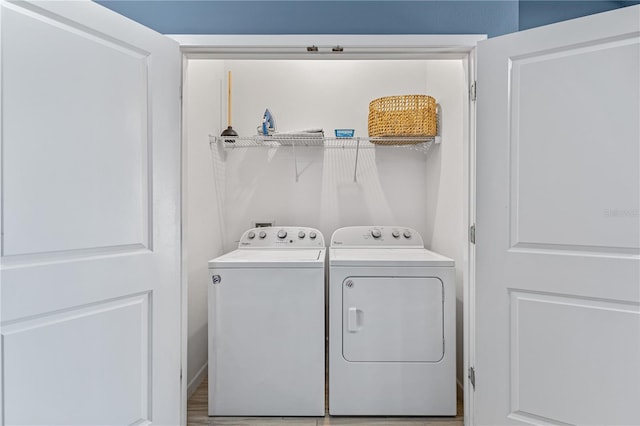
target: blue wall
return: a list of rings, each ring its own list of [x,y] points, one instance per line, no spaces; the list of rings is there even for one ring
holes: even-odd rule
[[[521,0],[519,3],[519,29],[523,30],[548,24],[602,12],[618,8],[640,3],[640,1],[591,1],[575,0],[567,1]]]
[[[413,1],[391,0],[387,1],[373,0],[332,1],[328,0],[233,1],[221,0],[96,0],[101,4],[163,34],[486,34],[491,37],[639,3],[640,0],[627,1],[543,0],[496,0],[492,1],[438,0]]]
[[[198,1],[132,0],[128,1],[114,0],[103,0],[98,3],[164,34],[486,34],[493,36],[518,31],[518,2],[514,0],[498,1],[324,1],[287,0],[283,1],[228,1],[212,0]]]

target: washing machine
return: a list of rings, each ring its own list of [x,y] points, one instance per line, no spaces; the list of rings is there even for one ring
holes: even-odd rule
[[[388,226],[358,226],[338,229],[333,234],[329,251],[329,411],[330,415],[447,416],[456,414],[455,273],[454,260],[425,249],[420,234],[411,228]]]
[[[208,369],[209,379],[208,412],[210,416],[325,416],[325,268],[326,250],[323,236],[317,229],[302,227],[251,228],[242,235],[237,249],[208,262],[211,280],[209,288],[209,350]]]

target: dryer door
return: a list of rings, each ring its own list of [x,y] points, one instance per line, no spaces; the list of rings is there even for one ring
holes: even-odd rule
[[[442,281],[434,277],[348,277],[342,282],[343,300],[343,355],[346,360],[353,362],[436,362],[442,359],[444,353],[443,300],[444,290]]]

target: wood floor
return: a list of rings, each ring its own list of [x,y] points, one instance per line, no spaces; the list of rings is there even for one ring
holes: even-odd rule
[[[463,411],[462,400],[458,400],[457,416],[453,417],[331,417],[327,414],[323,417],[209,417],[207,408],[208,404],[208,383],[206,377],[189,400],[187,426],[212,426],[216,425],[235,426],[306,426],[339,425],[406,426],[463,426]]]

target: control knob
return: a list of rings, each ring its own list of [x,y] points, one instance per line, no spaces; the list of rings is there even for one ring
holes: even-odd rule
[[[309,233],[309,237],[312,239],[315,239],[317,236],[316,232],[312,231]]]
[[[399,238],[400,236],[400,235],[399,231],[395,230],[392,232],[392,236],[395,238]]]
[[[376,229],[374,229],[371,231],[371,235],[376,239],[380,238],[381,237],[381,233],[380,230]]]
[[[256,235],[255,232],[251,231],[250,231],[247,236],[250,239],[254,239]]]
[[[304,231],[299,231],[298,236],[298,238],[302,239],[305,238],[306,235]]]
[[[409,230],[405,230],[403,234],[405,238],[410,239],[412,235],[410,231]]]
[[[259,233],[259,237],[260,239],[264,239],[266,236],[266,232],[264,231],[260,231]]]
[[[278,231],[277,236],[279,239],[283,239],[286,238],[287,234],[288,233],[284,230],[282,229]]]

